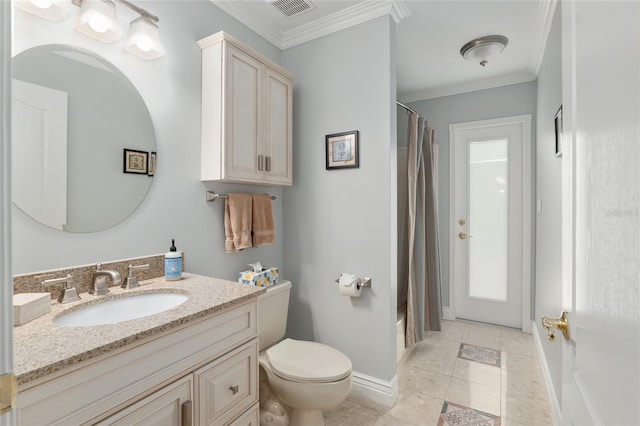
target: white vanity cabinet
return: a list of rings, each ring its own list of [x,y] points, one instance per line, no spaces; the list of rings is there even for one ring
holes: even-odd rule
[[[20,386],[16,406],[18,425],[48,424],[53,425],[144,425],[155,424],[183,426],[200,425],[257,425],[258,387],[258,349],[256,316],[257,304],[255,298],[236,306],[186,323],[69,367]],[[87,328],[87,333],[99,331]]]
[[[202,50],[202,109],[201,180],[272,185],[292,185],[292,75],[281,67],[223,32],[219,32],[198,42]]]

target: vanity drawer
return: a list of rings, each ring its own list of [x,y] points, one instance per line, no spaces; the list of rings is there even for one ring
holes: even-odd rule
[[[257,338],[194,372],[197,400],[195,425],[221,425],[226,424],[258,401],[258,347]]]

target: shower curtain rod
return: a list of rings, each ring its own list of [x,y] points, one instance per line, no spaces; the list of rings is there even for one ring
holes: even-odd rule
[[[408,111],[412,112],[416,114],[420,117],[422,117],[421,115],[411,108],[399,101],[396,101],[396,104],[402,107]]]

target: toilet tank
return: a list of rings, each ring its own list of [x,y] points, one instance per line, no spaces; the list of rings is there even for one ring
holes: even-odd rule
[[[287,322],[289,297],[291,285],[291,281],[282,281],[274,286],[267,288],[266,292],[258,297],[257,323],[259,342],[259,351],[265,350],[282,339],[285,335]]]

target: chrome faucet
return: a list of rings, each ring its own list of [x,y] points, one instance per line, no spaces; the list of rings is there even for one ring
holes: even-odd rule
[[[119,272],[111,270],[102,270],[102,265],[98,262],[96,265],[96,271],[93,272],[91,282],[91,289],[89,290],[89,294],[102,295],[107,294],[109,290],[107,283],[107,278],[111,278],[114,285],[118,285],[120,283],[121,279]]]

